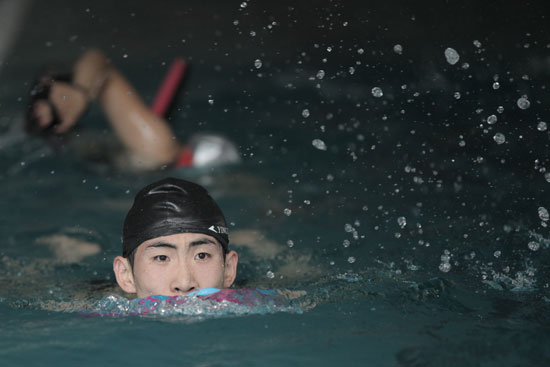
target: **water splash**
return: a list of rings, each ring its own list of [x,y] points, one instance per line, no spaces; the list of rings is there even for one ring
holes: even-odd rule
[[[398,44],[397,44],[395,45],[394,45],[393,49],[394,53],[401,55],[403,51],[403,49],[402,45]]]
[[[401,216],[397,218],[397,222],[400,228],[405,228],[405,227],[407,223],[406,218],[403,216]]]
[[[494,115],[490,115],[487,119],[487,123],[490,124],[494,124],[496,123],[498,119],[496,115],[492,114]]]
[[[326,151],[327,149],[327,147],[324,141],[320,139],[315,139],[312,141],[312,145],[319,150]]]
[[[547,209],[543,207],[539,207],[538,210],[538,214],[540,219],[545,222],[549,220],[550,219],[550,215]]]
[[[524,97],[520,97],[517,101],[517,105],[520,109],[524,110],[529,108],[530,106],[530,101],[526,98],[528,97],[522,96]]]
[[[536,269],[526,264],[526,269],[517,272],[513,277],[506,274],[497,272],[492,269],[488,269],[482,273],[483,282],[492,288],[503,291],[504,290],[508,290],[514,292],[528,292],[536,290],[536,285],[537,281],[535,277]]]
[[[130,300],[117,295],[110,295],[92,304],[89,309],[79,310],[80,314],[87,317],[124,316],[188,316],[211,317],[236,316],[258,314],[269,314],[283,312],[301,314],[303,311],[300,304],[304,292],[281,291],[252,289],[239,289],[235,290],[223,290],[207,296],[182,296],[176,297],[154,296],[141,299]]]
[[[383,96],[383,92],[381,88],[379,87],[375,87],[373,88],[372,88],[371,92],[374,97],[379,98]]]
[[[496,143],[500,145],[501,144],[503,144],[506,140],[504,134],[500,133],[496,133],[493,138]]]
[[[530,241],[528,244],[528,248],[532,251],[538,251],[540,247],[540,245],[539,243],[534,241]]]
[[[446,59],[449,64],[454,65],[459,61],[460,57],[458,53],[455,49],[451,48],[447,48],[446,50],[445,48],[444,54]]]

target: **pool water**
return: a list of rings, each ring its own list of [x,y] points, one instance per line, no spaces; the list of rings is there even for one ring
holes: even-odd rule
[[[396,366],[547,366],[550,361],[550,270],[549,197],[550,178],[549,129],[550,44],[543,2],[524,4],[415,4],[403,1],[376,3],[321,1],[312,4],[289,2],[162,2],[162,7],[147,1],[120,2],[24,2],[23,22],[0,64],[0,186],[2,197],[0,229],[0,354],[3,366],[36,365],[124,365],[271,366],[305,365]],[[81,311],[109,300],[123,304],[112,273],[112,259],[121,252],[121,225],[138,189],[167,175],[202,183],[217,200],[230,223],[230,236],[241,257],[236,287],[302,291],[303,310],[253,308],[243,313],[197,307],[197,312],[141,317],[84,317]],[[45,142],[24,136],[21,129],[30,80],[44,62],[60,61],[68,64],[89,46],[103,49],[149,102],[172,59],[182,55],[190,62],[190,72],[169,118],[182,141],[197,131],[222,133],[238,145],[244,161],[239,165],[207,169],[179,170],[167,167],[145,174],[123,170],[98,157],[90,158],[89,142],[110,144],[112,136],[97,106],[84,117],[66,149],[54,153]],[[253,235],[262,250],[238,242]]]

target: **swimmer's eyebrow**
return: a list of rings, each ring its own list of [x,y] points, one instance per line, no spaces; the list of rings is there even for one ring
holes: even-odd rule
[[[165,248],[176,249],[178,248],[174,245],[169,243],[163,242],[154,242],[154,243],[147,245],[146,249],[155,248]]]
[[[218,245],[218,243],[214,240],[210,239],[206,237],[202,237],[204,238],[199,238],[189,243],[189,248],[190,248],[203,245]],[[148,249],[159,248],[168,248],[177,250],[177,246],[173,244],[165,242],[155,242],[148,245],[147,244],[146,250]]]
[[[193,247],[203,245],[215,245],[219,244],[215,241],[206,237],[202,238],[200,238],[190,242],[189,246],[190,248]]]

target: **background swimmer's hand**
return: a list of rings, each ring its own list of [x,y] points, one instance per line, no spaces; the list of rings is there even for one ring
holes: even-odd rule
[[[286,297],[291,300],[301,297],[305,296],[307,293],[307,292],[302,290],[298,291],[294,291],[285,289],[276,289],[277,293]]]
[[[237,230],[231,232],[231,241],[234,247],[247,247],[252,253],[255,256],[262,259],[268,259],[273,258],[284,250],[285,247],[271,240],[266,238],[264,234],[259,231],[247,229]]]
[[[74,126],[89,104],[89,98],[84,90],[68,83],[57,82],[52,85],[50,95],[50,101],[55,107],[59,116],[60,123],[54,127],[56,133],[61,134],[67,132]]]
[[[302,311],[307,311],[313,309],[316,305],[316,301],[310,297],[305,299],[307,292],[303,290],[294,291],[285,289],[277,289],[276,292],[281,295],[285,297],[289,300],[294,300],[298,299],[298,304]]]
[[[98,254],[101,250],[99,244],[87,241],[61,234],[56,234],[52,235],[48,235],[40,237],[35,240],[35,244],[47,245],[54,254],[56,260],[62,263],[79,263],[86,257]]]

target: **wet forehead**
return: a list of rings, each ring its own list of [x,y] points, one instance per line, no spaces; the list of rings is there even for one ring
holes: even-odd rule
[[[154,238],[144,242],[138,247],[143,251],[149,249],[159,248],[160,247],[176,249],[187,250],[200,245],[209,245],[219,247],[221,248],[221,244],[213,237],[205,234],[193,233],[179,233],[181,234],[176,234]]]

